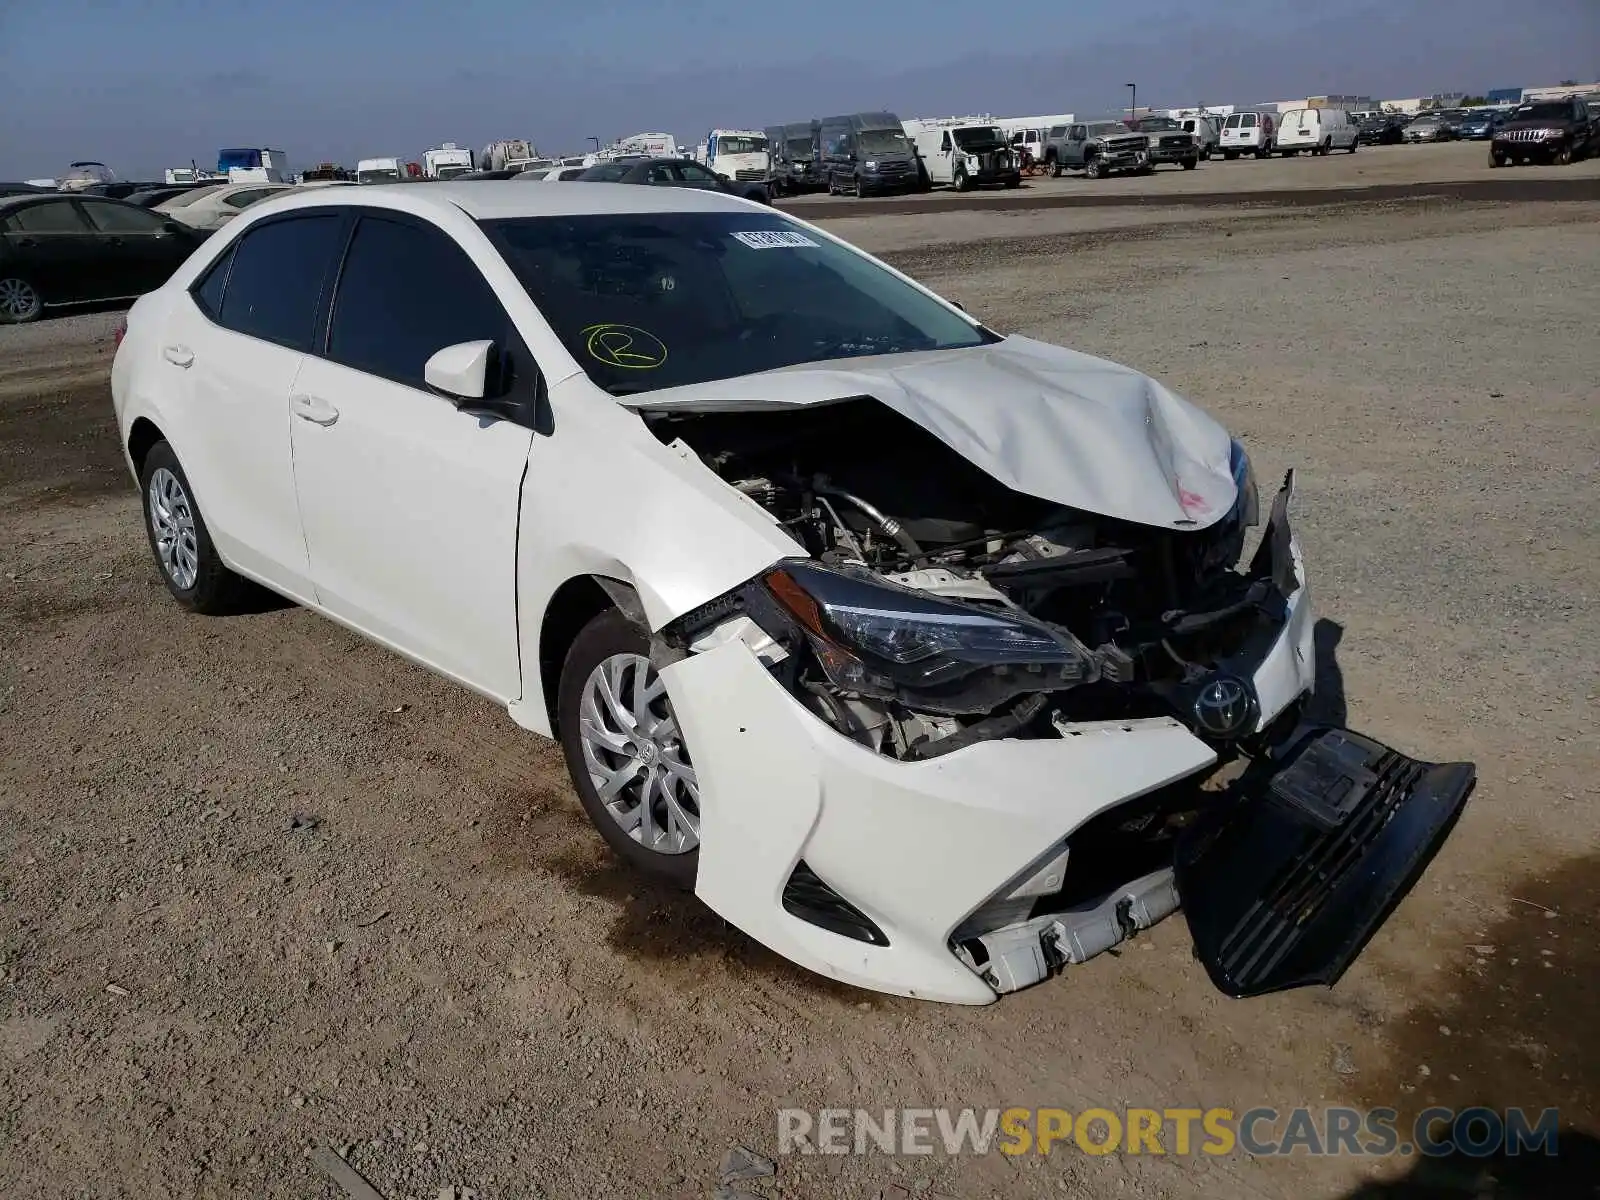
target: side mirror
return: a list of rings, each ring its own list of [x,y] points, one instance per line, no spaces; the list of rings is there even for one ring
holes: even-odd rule
[[[162,226],[162,232],[169,234],[182,234],[190,231],[187,226],[174,220],[165,220]]]
[[[724,173],[719,172],[715,175],[719,180],[725,183],[730,182],[730,177]]]
[[[456,344],[439,349],[427,361],[424,368],[424,380],[428,387],[457,402],[481,401],[485,395],[489,357],[495,344],[487,339]]]

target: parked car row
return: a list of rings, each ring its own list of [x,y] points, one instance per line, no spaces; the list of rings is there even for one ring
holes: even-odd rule
[[[208,235],[161,212],[112,198],[59,193],[0,197],[0,323],[22,323],[37,319],[47,307],[134,298],[160,286]]]

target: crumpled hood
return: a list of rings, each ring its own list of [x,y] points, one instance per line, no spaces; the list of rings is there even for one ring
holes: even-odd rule
[[[1014,335],[989,346],[806,365],[618,398],[620,403],[644,411],[752,411],[814,405],[870,396],[917,424],[1010,489],[1081,510],[1153,526],[1194,530],[1215,523],[1232,508],[1238,491],[1230,469],[1230,436],[1215,420],[1144,374],[1106,360]]]

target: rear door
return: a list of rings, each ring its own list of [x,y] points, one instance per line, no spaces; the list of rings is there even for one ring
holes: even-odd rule
[[[14,206],[6,211],[0,226],[13,267],[33,284],[47,305],[99,299],[117,295],[117,281],[103,277],[102,238],[67,195]]]
[[[399,214],[363,212],[355,227],[334,295],[325,349],[306,359],[290,397],[294,474],[317,599],[330,613],[442,673],[501,701],[515,700],[521,692],[515,602],[517,527],[522,481],[533,436],[530,429],[458,404],[426,388],[423,365],[445,346],[487,339],[525,365],[524,378],[501,386],[530,388],[534,372],[493,289],[454,239],[434,225]]]
[[[174,447],[195,489],[214,541],[229,564],[300,600],[312,597],[291,461],[289,395],[316,329],[348,223],[342,209],[311,209],[253,224],[195,284],[186,301],[175,305],[163,334],[161,369],[170,373],[162,394],[179,411],[168,415]]]
[[[114,273],[120,281],[121,296],[141,295],[160,286],[188,256],[194,243],[188,236],[169,231],[166,220],[144,209],[107,200],[90,198],[77,201],[89,222],[103,237],[108,276]]]

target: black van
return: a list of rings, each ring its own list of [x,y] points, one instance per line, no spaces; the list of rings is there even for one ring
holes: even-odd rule
[[[764,130],[770,145],[773,158],[773,183],[775,193],[793,194],[820,190],[825,184],[818,162],[818,138],[819,122],[814,120],[769,127]]]
[[[818,135],[822,176],[830,194],[850,194],[859,196],[921,190],[923,185],[914,148],[897,115],[887,112],[852,114],[826,118],[819,122]]]

